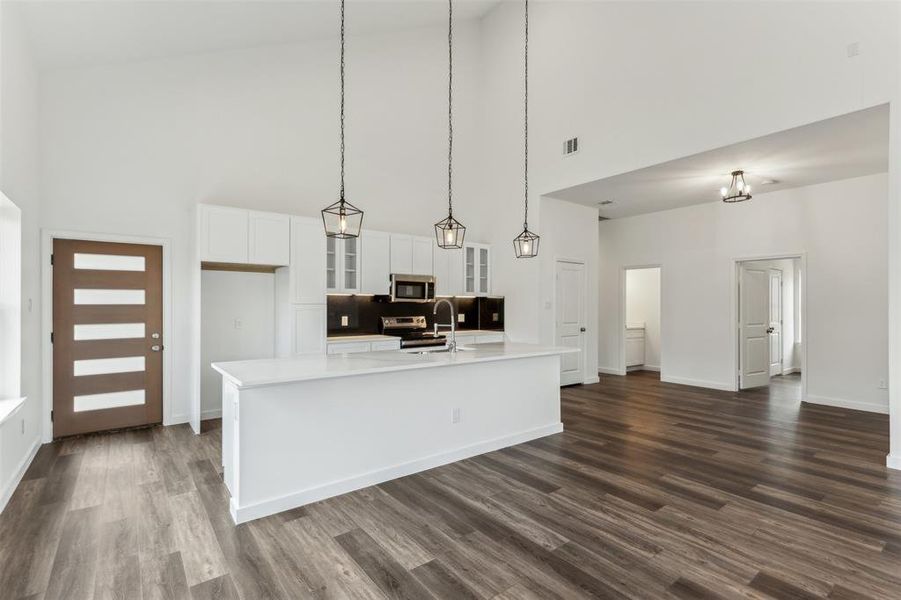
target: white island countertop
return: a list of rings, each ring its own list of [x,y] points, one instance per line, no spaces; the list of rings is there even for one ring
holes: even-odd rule
[[[446,352],[430,352],[422,354],[399,351],[387,351],[329,355],[321,354],[287,358],[212,363],[213,368],[240,389],[283,384],[304,381],[335,378],[418,369],[448,367],[483,362],[499,361],[580,352],[575,348],[516,343],[492,343],[469,346],[454,354]]]

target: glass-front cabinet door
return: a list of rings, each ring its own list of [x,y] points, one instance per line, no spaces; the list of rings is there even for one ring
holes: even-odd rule
[[[336,291],[338,283],[337,276],[338,270],[337,265],[338,261],[337,250],[337,242],[336,238],[328,237],[327,240],[326,265],[327,276],[326,281],[328,291]]]
[[[479,283],[478,294],[485,295],[489,294],[489,249],[486,247],[479,247]]]
[[[467,294],[476,294],[476,285],[475,281],[476,277],[476,247],[469,245],[464,247],[464,292]]]
[[[359,291],[360,281],[360,271],[359,267],[360,259],[360,255],[359,250],[360,246],[358,238],[349,238],[344,240],[344,250],[342,260],[343,286],[343,290],[347,292],[354,292]]]

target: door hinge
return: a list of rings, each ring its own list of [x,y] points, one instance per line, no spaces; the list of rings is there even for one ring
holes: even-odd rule
[[[54,334],[55,333],[51,332],[50,337],[51,344],[55,343],[54,342]]]
[[[54,420],[54,412],[55,411],[51,410],[50,419],[52,423]]]
[[[54,264],[54,254],[51,254],[50,259],[50,263],[52,267]]]

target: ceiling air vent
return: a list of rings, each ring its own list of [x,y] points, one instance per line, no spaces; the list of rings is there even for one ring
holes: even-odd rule
[[[564,156],[568,156],[578,152],[579,148],[579,138],[575,137],[565,141],[563,151]]]

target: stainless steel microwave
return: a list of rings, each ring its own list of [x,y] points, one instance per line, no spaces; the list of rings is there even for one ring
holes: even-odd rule
[[[391,274],[390,279],[390,298],[392,302],[429,302],[435,300],[435,277],[428,275],[400,274]]]

